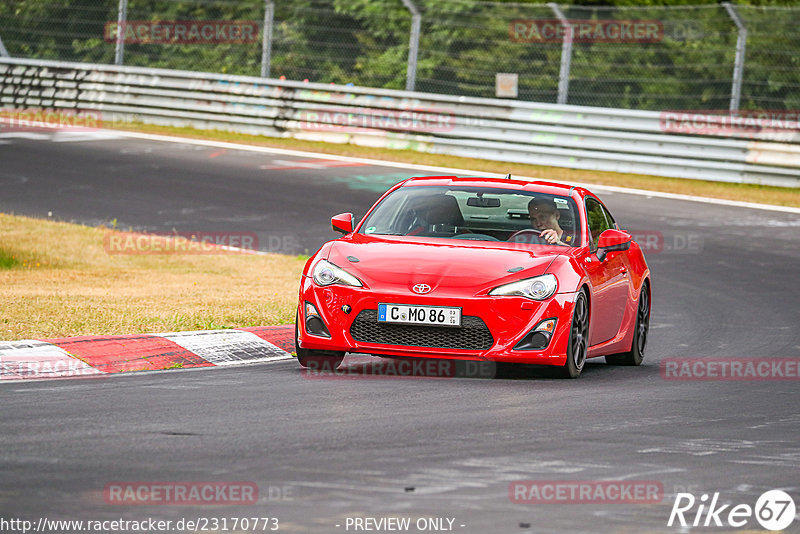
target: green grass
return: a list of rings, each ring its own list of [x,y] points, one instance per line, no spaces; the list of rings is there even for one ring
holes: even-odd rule
[[[3,270],[15,268],[22,263],[14,257],[11,252],[7,251],[3,249],[0,249],[0,269],[4,269]]]

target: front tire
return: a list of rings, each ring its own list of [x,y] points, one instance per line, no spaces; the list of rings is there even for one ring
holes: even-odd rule
[[[618,365],[637,366],[641,364],[643,360],[649,331],[650,307],[649,289],[647,284],[645,283],[642,288],[637,309],[637,317],[631,350],[627,352],[605,356],[607,364]]]
[[[344,357],[345,352],[333,351],[312,350],[301,348],[299,342],[299,330],[300,324],[298,311],[295,324],[295,348],[297,359],[302,368],[308,368],[317,371],[332,371],[338,368]]]
[[[584,366],[586,359],[588,344],[589,310],[588,299],[584,290],[581,290],[578,294],[574,306],[569,341],[567,351],[567,360],[565,364],[561,369],[561,376],[564,378],[575,378],[579,377]]]

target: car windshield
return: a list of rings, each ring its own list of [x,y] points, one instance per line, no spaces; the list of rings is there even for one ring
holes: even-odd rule
[[[538,234],[547,229],[553,229],[558,237],[558,244],[564,246],[580,246],[580,228],[576,204],[571,198],[534,192],[485,187],[431,186],[406,186],[396,190],[382,200],[360,227],[360,233],[371,235],[396,235],[468,240],[501,241],[535,244],[547,244]]]

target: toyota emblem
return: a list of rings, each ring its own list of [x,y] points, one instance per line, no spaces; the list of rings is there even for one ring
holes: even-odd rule
[[[432,289],[430,285],[426,284],[417,284],[413,286],[412,291],[419,294],[424,294],[429,293]]]

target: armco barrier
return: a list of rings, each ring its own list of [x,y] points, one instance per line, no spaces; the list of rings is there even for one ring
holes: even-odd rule
[[[131,122],[215,129],[262,135],[412,150],[503,161],[594,170],[623,172],[683,178],[800,187],[800,128],[796,120],[779,122],[768,130],[729,131],[719,135],[689,135],[664,131],[664,113],[464,97],[369,88],[294,82],[262,78],[145,68],[7,58],[0,58],[0,106],[3,110],[49,108],[97,112],[105,125]]]

